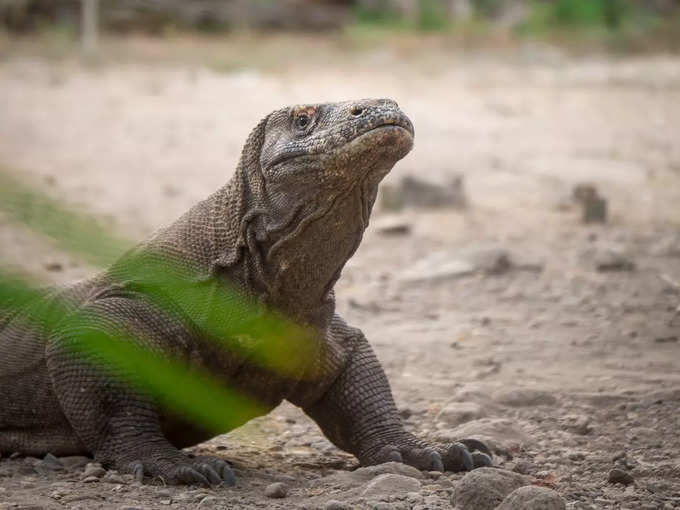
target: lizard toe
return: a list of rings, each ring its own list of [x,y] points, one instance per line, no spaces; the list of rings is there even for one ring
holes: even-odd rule
[[[217,473],[213,467],[206,463],[198,463],[194,464],[194,468],[201,474],[206,478],[211,485],[219,485],[223,482],[221,476]]]
[[[396,447],[392,446],[384,446],[376,453],[374,464],[378,464],[383,463],[394,461],[395,462],[404,462],[402,455]]]
[[[202,456],[194,458],[194,465],[200,472],[207,476],[212,484],[223,484],[227,486],[234,486],[236,482],[236,478],[230,465],[225,461],[221,459],[213,457]],[[211,474],[206,475],[206,467],[210,469],[215,476]]]
[[[471,452],[478,451],[485,454],[490,457],[492,457],[492,453],[490,449],[486,443],[482,441],[475,439],[462,439],[457,442],[462,444]]]
[[[474,467],[474,462],[472,456],[465,445],[460,443],[454,443],[447,446],[441,451],[445,471],[459,472],[464,471],[471,471]]]
[[[405,463],[421,470],[430,471],[444,471],[444,466],[441,455],[435,450],[431,448],[407,448],[402,450],[402,455]]]
[[[473,469],[481,467],[493,467],[493,462],[491,457],[484,453],[478,452],[473,452],[472,455],[473,465]]]
[[[201,485],[208,488],[211,485],[208,478],[196,469],[190,466],[178,466],[170,475],[167,481],[172,485],[178,485],[182,484],[193,485]]]

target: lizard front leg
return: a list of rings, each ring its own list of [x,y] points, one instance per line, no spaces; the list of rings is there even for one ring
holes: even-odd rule
[[[191,458],[172,445],[163,434],[158,406],[152,399],[130,385],[131,373],[120,374],[120,369],[94,351],[83,350],[84,344],[95,336],[102,342],[134,341],[149,350],[168,356],[173,344],[181,344],[191,340],[179,320],[171,317],[143,300],[125,297],[108,297],[89,304],[73,318],[67,317],[63,325],[54,332],[47,346],[47,365],[51,380],[62,410],[79,439],[96,459],[106,466],[134,474],[139,481],[146,475],[171,484],[196,484],[207,485],[225,482],[231,485],[235,482],[233,472],[225,461],[215,458]]]
[[[492,464],[489,450],[483,443],[473,440],[463,440],[459,443],[445,444],[429,444],[405,430],[397,411],[386,375],[368,342],[358,330],[352,330],[359,333],[352,341],[353,347],[341,371],[319,400],[303,410],[314,419],[328,438],[338,447],[355,455],[364,466],[391,461],[403,462],[422,470],[435,470],[462,471]]]

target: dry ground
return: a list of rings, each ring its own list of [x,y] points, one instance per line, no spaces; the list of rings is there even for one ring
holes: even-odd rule
[[[7,43],[0,64],[0,164],[17,170],[61,198],[105,218],[136,239],[169,222],[230,178],[246,134],[266,112],[289,103],[387,96],[397,100],[416,125],[416,149],[387,177],[392,183],[409,174],[440,184],[463,174],[470,204],[466,210],[406,211],[398,218],[412,227],[407,235],[387,236],[372,228],[346,269],[337,289],[340,311],[367,334],[383,362],[409,427],[426,437],[452,437],[462,429],[493,440],[502,466],[528,473],[560,493],[572,509],[680,509],[680,320],[671,324],[680,290],[669,282],[680,278],[680,58],[663,55],[631,58],[569,57],[555,50],[533,46],[495,53],[462,51],[431,43],[352,49],[308,39],[280,42],[295,51],[277,61],[264,50],[277,45],[235,39],[222,42],[126,41],[112,59],[88,64]],[[233,461],[241,480],[235,489],[211,490],[132,485],[126,478],[82,484],[79,471],[36,474],[31,459],[0,462],[0,508],[321,508],[329,498],[347,502],[358,508],[428,508],[450,508],[450,496],[461,475],[426,478],[419,492],[363,496],[362,488],[333,472],[356,466],[353,460],[324,443],[316,427],[294,408],[286,406],[236,432],[203,445]],[[6,221],[0,219],[0,259],[51,282],[65,282],[86,276],[92,269]],[[504,250],[519,266],[497,274],[427,276],[446,261],[466,258],[471,250]],[[609,224],[584,227],[569,196],[574,183],[593,181],[610,203]],[[633,263],[636,269],[601,272],[595,268],[611,251]],[[290,486],[285,500],[265,499],[262,487],[277,479]],[[608,472],[617,464],[631,473],[635,483],[626,486],[607,483]],[[467,415],[457,412],[450,402],[467,402]],[[386,214],[378,212],[374,219],[378,226]]]

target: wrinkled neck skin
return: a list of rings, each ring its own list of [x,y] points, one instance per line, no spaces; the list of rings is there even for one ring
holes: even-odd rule
[[[239,264],[246,286],[262,301],[298,321],[322,328],[326,326],[334,313],[333,287],[347,261],[357,249],[368,225],[370,213],[376,198],[379,183],[390,168],[373,167],[368,169],[360,176],[331,191],[297,183],[292,194],[290,182],[262,182],[260,199],[242,208],[242,248]]]

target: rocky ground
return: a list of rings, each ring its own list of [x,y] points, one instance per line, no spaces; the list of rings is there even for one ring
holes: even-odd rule
[[[290,60],[282,67],[215,68],[202,61],[121,60],[85,66],[74,59],[52,60],[31,50],[6,54],[0,64],[0,161],[52,193],[98,215],[136,239],[169,222],[229,178],[248,130],[269,110],[289,103],[371,96],[392,96],[415,121],[417,147],[386,179],[394,199],[381,202],[362,247],[348,265],[337,289],[340,312],[367,334],[387,370],[407,428],[426,438],[442,440],[473,436],[489,441],[500,469],[482,469],[471,474],[423,473],[396,463],[359,469],[354,458],[335,449],[300,411],[287,404],[238,430],[190,450],[218,454],[232,463],[239,479],[235,488],[208,489],[134,484],[128,476],[105,471],[85,458],[12,458],[0,460],[0,508],[147,509],[165,508],[485,509],[680,509],[680,316],[673,321],[680,295],[680,59],[668,56],[628,58],[572,58],[545,48],[523,48],[509,54],[462,53],[443,46],[397,46],[349,52],[340,47],[324,59]],[[4,219],[0,219],[0,259],[49,282],[65,282],[88,275],[93,269]],[[572,196],[576,184],[590,182],[608,203],[607,223],[582,224],[582,202]],[[445,197],[411,196],[413,185],[399,186],[404,175],[438,184]],[[138,41],[145,54],[173,54],[173,43]],[[449,207],[421,208],[441,202]]]

